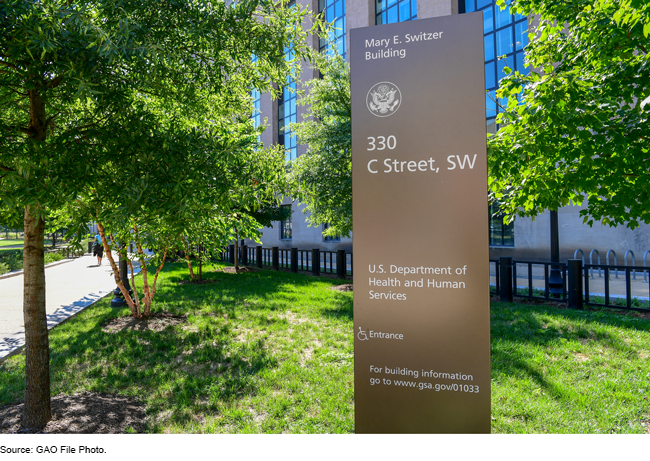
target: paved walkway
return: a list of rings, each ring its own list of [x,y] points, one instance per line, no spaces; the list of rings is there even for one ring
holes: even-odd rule
[[[114,290],[116,286],[108,259],[104,258],[102,266],[98,266],[96,257],[88,255],[72,260],[66,260],[62,263],[55,263],[45,268],[46,288],[46,308],[48,325],[49,329],[107,295]],[[24,278],[22,274],[16,276],[0,278],[0,360],[24,344],[23,299],[23,282]],[[116,262],[118,256],[114,254]]]

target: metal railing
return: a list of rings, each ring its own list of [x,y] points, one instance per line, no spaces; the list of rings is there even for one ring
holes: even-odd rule
[[[594,306],[650,312],[650,284],[643,290],[649,297],[639,296],[639,284],[644,283],[636,280],[636,272],[643,272],[644,281],[648,280],[650,269],[646,264],[649,251],[644,254],[644,267],[636,266],[633,252],[626,252],[625,263],[629,254],[632,258],[632,265],[626,265],[592,263],[595,254],[600,262],[600,256],[597,250],[592,250],[589,256],[590,264],[584,264],[584,253],[580,251],[582,258],[560,263],[533,261],[518,261],[511,258],[501,258],[497,260],[490,260],[490,276],[495,278],[490,288],[491,293],[498,294],[506,301],[516,298],[537,299],[551,301],[567,302],[570,307]],[[315,275],[329,274],[342,278],[351,277],[353,273],[353,255],[342,250],[335,251],[287,249],[241,246],[238,257],[241,264],[261,268],[271,268],[275,270],[288,270],[292,272],[309,272]],[[234,263],[234,244],[218,253],[223,261]],[[603,293],[594,293],[594,287],[603,284]],[[619,289],[619,293],[612,293],[612,283]],[[594,271],[605,276],[593,279]],[[551,278],[552,270],[556,270],[556,280]],[[615,278],[618,273],[625,276],[623,280]]]
[[[583,265],[584,277],[584,304],[591,306],[609,307],[650,312],[650,284],[648,287],[648,301],[644,300],[640,297],[632,295],[632,279],[636,280],[635,273],[639,270],[643,271],[645,277],[649,269],[625,265],[599,265],[599,267],[592,265]],[[602,269],[604,273],[603,284],[604,282],[604,294],[592,294],[590,287],[590,278],[588,275],[589,270],[595,268]],[[611,284],[612,280],[610,275],[613,270],[616,274],[620,271],[624,273],[625,295],[623,296],[612,295]],[[600,302],[599,298],[604,298],[604,302]],[[625,301],[623,306],[620,301]]]
[[[636,282],[635,272],[643,272],[645,281],[650,268],[632,265],[600,264],[584,264],[582,259],[574,259],[564,263],[524,261],[515,261],[510,258],[502,258],[498,260],[490,260],[490,274],[495,283],[491,283],[491,293],[500,295],[503,301],[511,301],[516,297],[522,298],[564,301],[571,307],[581,308],[583,305],[650,312],[650,283],[647,287],[641,282]],[[552,267],[556,267],[561,275],[561,292],[553,293],[549,284]],[[595,270],[605,276],[594,280],[593,274]],[[604,293],[594,292],[594,287],[602,285]],[[618,293],[613,293],[612,283],[618,288]],[[618,272],[624,280],[615,278]],[[642,292],[640,286],[645,287]]]
[[[237,256],[239,263],[245,266],[255,266],[259,268],[269,267],[275,270],[288,270],[292,272],[307,271],[315,275],[328,274],[335,275],[342,279],[352,275],[352,255],[344,250],[332,251],[321,251],[320,249],[300,250],[296,248],[286,249],[281,249],[277,247],[265,248],[261,246],[251,247],[244,245],[239,247]],[[233,244],[217,252],[218,259],[232,263],[235,261],[235,249]]]
[[[533,299],[558,300],[567,301],[567,290],[566,263],[541,262],[535,261],[516,261],[509,258],[502,258],[499,260],[490,260],[490,265],[495,264],[495,285],[491,287],[491,293],[496,294],[504,293],[504,289],[514,297]],[[553,294],[549,283],[551,270],[553,267],[557,267],[562,277],[562,294]],[[535,286],[534,280],[543,280],[543,287]],[[535,267],[539,267],[541,274],[535,274]],[[490,272],[492,276],[492,270]]]

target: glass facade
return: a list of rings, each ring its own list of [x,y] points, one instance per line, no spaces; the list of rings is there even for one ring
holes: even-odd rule
[[[376,4],[376,25],[402,22],[417,19],[417,0],[375,0]]]
[[[296,136],[290,128],[290,123],[297,123],[296,100],[296,82],[295,80],[290,83],[281,89],[281,93],[278,102],[278,144],[285,147],[286,157],[287,162],[294,160],[297,156],[297,141]],[[294,53],[289,47],[285,51],[285,60],[290,61],[294,59]],[[292,1],[287,7],[294,7],[296,3]]]
[[[251,117],[256,128],[260,126],[261,122],[261,91],[254,89],[250,92],[253,105],[253,109]],[[253,54],[252,61],[253,63],[257,62],[257,56]],[[258,141],[260,140],[260,136],[258,136]]]
[[[506,224],[504,223],[503,216],[500,212],[498,205],[492,204],[489,207],[489,245],[494,246],[514,246],[514,223]]]
[[[290,123],[297,123],[296,102],[296,82],[294,81],[283,88],[278,103],[278,144],[285,146],[287,162],[295,159],[297,155],[297,143],[296,136],[290,128]]]
[[[524,64],[524,48],[528,43],[528,22],[525,16],[517,14],[512,14],[508,6],[503,11],[494,0],[459,0],[459,8],[461,13],[477,11],[483,11],[485,60],[486,112],[487,128],[489,133],[495,133],[497,128],[495,120],[497,115],[500,111],[499,105],[506,106],[507,100],[496,101],[496,91],[498,87],[498,82],[505,76],[504,67],[509,67],[513,72],[518,71],[523,74],[528,72]]]
[[[319,11],[326,22],[332,24],[332,29],[329,35],[328,39],[321,37],[319,45],[321,53],[326,52],[332,52],[332,50],[328,50],[328,40],[334,44],[338,53],[346,60],[346,19],[345,15],[346,11],[345,0],[319,0]]]
[[[280,239],[285,240],[292,240],[292,218],[290,214],[288,219],[280,222]],[[291,211],[291,205],[282,205],[282,207],[288,207]]]
[[[524,64],[524,49],[528,42],[528,22],[525,16],[511,13],[509,6],[502,10],[495,0],[459,0],[459,13],[466,13],[478,11],[483,12],[484,36],[485,69],[486,107],[486,120],[488,133],[497,133],[496,117],[501,110],[500,106],[504,107],[508,105],[506,99],[496,101],[496,92],[500,80],[505,76],[504,67],[509,67],[513,72],[517,71],[523,74],[529,72]],[[514,223],[505,224],[498,205],[491,204],[489,208],[489,245],[494,246],[514,246]],[[511,2],[506,0],[506,5]]]
[[[261,95],[260,91],[256,90],[251,90],[251,94],[253,102],[253,111],[252,118],[254,122],[254,125],[256,128],[260,126],[261,122]]]

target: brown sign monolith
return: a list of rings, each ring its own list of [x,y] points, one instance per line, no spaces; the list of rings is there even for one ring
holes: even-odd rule
[[[356,433],[490,433],[490,347],[488,221],[483,34],[482,14],[472,13],[351,30],[352,160],[353,174],[355,379]]]

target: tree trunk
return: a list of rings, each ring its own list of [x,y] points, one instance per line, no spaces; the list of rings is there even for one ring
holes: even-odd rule
[[[203,249],[201,244],[199,244],[198,249],[199,260],[198,261],[198,282],[202,281],[202,265]]]
[[[139,297],[136,284],[134,271],[133,266],[131,260],[127,258],[127,263],[130,270],[131,276],[131,286],[133,291],[135,304],[139,310],[137,311],[141,311]]]
[[[239,258],[238,231],[236,227],[235,228],[235,252],[234,257],[235,273],[239,273]]]
[[[103,225],[98,222],[97,224],[104,250],[105,255],[108,259],[112,269],[114,278],[118,287],[130,310],[135,318],[141,318],[141,313],[140,308],[135,303],[126,289],[120,275],[120,270],[115,262],[110,248],[108,245],[108,238],[106,237]],[[111,236],[114,246],[117,246],[114,241]]]
[[[23,310],[25,330],[25,402],[22,421],[23,428],[42,428],[51,418],[49,360],[49,343],[46,316],[45,292],[44,253],[45,222],[34,214],[41,211],[39,206],[25,206],[23,258],[24,280]],[[44,143],[47,137],[47,128],[45,104],[40,94],[40,81],[28,93],[30,102],[29,115],[30,143]]]
[[[195,280],[195,277],[191,262],[189,254],[186,251],[185,256],[185,257],[188,267],[190,276],[190,280],[193,281]]]
[[[158,268],[155,275],[153,283],[149,291],[149,294],[147,298],[145,298],[145,305],[144,316],[147,317],[150,315],[150,309],[155,293],[156,285],[158,277],[160,272],[163,269],[165,262],[168,249],[167,245],[164,250],[163,258],[162,259],[161,264]]]
[[[23,256],[24,278],[24,292],[23,305],[25,332],[25,403],[22,424],[23,428],[42,428],[51,418],[50,393],[49,354],[49,343],[46,316],[45,292],[44,253],[44,229],[45,225],[44,220],[33,216],[34,209],[26,205],[24,223],[24,243]]]

